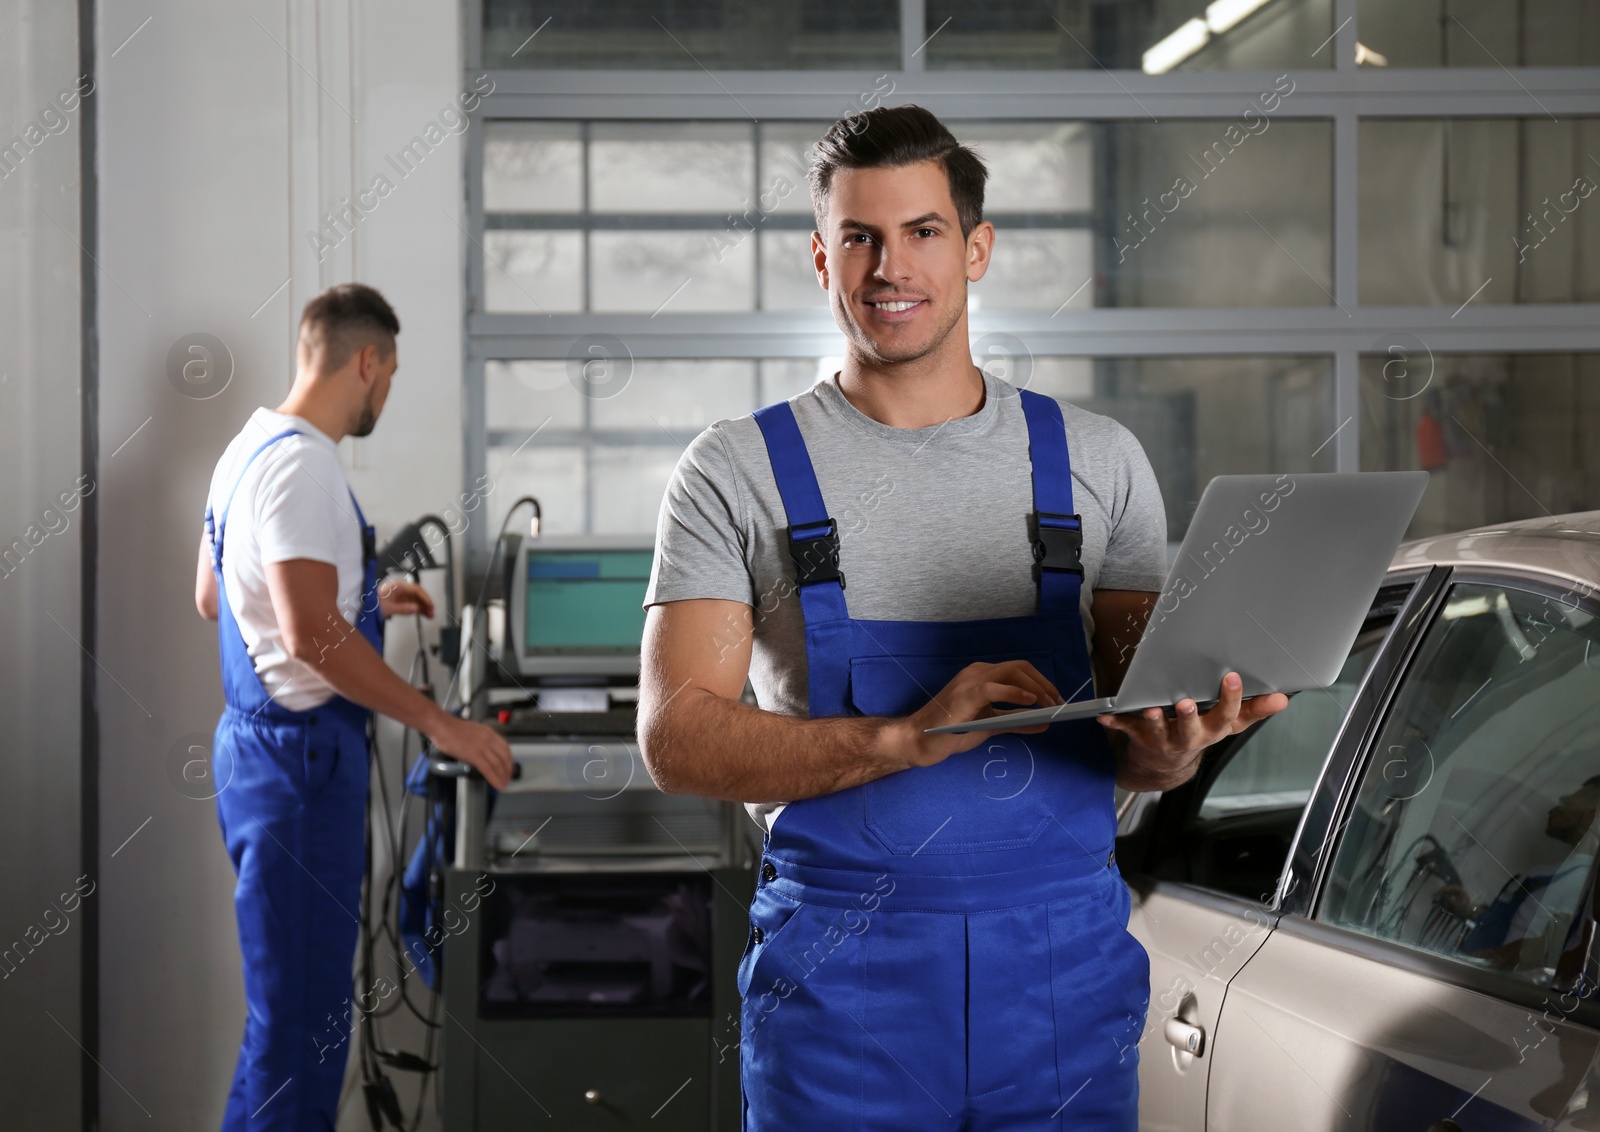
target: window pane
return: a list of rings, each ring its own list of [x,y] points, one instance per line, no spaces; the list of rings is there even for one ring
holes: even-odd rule
[[[1329,922],[1509,974],[1539,985],[1552,986],[1561,954],[1571,946],[1600,834],[1593,821],[1600,802],[1600,667],[1588,659],[1600,639],[1600,623],[1570,595],[1555,599],[1497,585],[1454,586],[1441,615],[1429,631],[1377,743],[1336,856],[1319,916]]]
[[[537,442],[522,444],[521,440],[508,445],[491,445],[486,452],[486,469],[498,504],[490,508],[490,514],[499,514],[522,494],[533,495],[541,501],[541,531],[551,534],[586,533],[586,497],[587,481],[584,449],[577,447],[539,446]]]
[[[488,311],[553,313],[583,310],[582,236],[580,232],[494,229],[484,232],[484,300]]]
[[[762,192],[767,195],[759,202],[759,210],[771,214],[812,216],[811,194],[804,178],[815,144],[831,125],[831,121],[811,122],[778,122],[762,123],[760,148]]]
[[[593,450],[594,500],[593,532],[598,533],[652,534],[656,529],[662,499],[669,479],[681,453],[677,447],[604,447]]]
[[[484,208],[490,212],[579,212],[582,207],[582,146],[579,124],[562,122],[518,122],[491,120],[484,123]]]
[[[704,231],[638,232],[595,231],[589,239],[593,263],[593,311],[675,312],[752,310],[754,306],[754,242],[734,235]]]
[[[762,307],[768,310],[828,310],[828,293],[819,285],[811,253],[811,232],[807,231],[763,231],[759,233],[761,249]]]
[[[729,212],[739,213],[751,200],[754,182],[754,139],[749,123],[597,122],[591,125],[590,163],[592,210],[598,213],[712,213],[720,217]]]
[[[588,0],[583,4],[546,5],[527,0],[483,0],[484,65],[491,68],[600,69],[814,69],[843,70],[871,67],[899,68],[899,0],[766,0],[762,3],[726,3],[722,0]]]
[[[766,359],[759,363],[760,389],[758,400],[762,406],[785,400],[805,391],[818,381],[827,379],[842,366],[842,358],[825,358],[820,360],[804,359]]]
[[[1087,124],[1078,122],[1053,123],[958,123],[955,131],[962,142],[975,148],[990,172],[985,201],[986,212],[1087,212],[1093,205],[1093,140]]]
[[[1095,306],[1166,306],[1187,307],[1326,306],[1332,304],[1332,129],[1327,121],[1275,120],[1258,109],[1235,120],[1105,124],[1098,161],[1108,170],[1112,197],[1097,210],[1105,291],[1096,297]]]
[[[1382,58],[1365,58],[1364,63],[1400,67],[1483,67],[1600,66],[1600,2],[1589,0],[1513,4],[1500,0],[1451,0],[1447,9],[1436,0],[1358,0],[1360,41]]]
[[[1600,119],[1507,119],[1362,120],[1359,128],[1360,208],[1359,254],[1360,298],[1364,304],[1459,306],[1463,304],[1600,301],[1600,200],[1592,199],[1600,180]]]
[[[593,400],[591,410],[594,429],[628,429],[659,433],[664,441],[674,432],[697,433],[717,420],[752,412],[755,408],[755,363],[743,360],[635,360],[629,382],[616,395]]]
[[[492,429],[511,431],[548,429],[555,431],[581,428],[583,424],[583,396],[569,375],[569,363],[564,360],[488,361],[485,366],[486,418]]]
[[[1321,46],[1333,30],[1330,0],[1248,0],[1226,5],[1209,5],[1206,0],[1157,0],[1142,4],[1067,2],[1055,0],[993,0],[979,5],[962,0],[927,0],[927,27],[932,36],[923,49],[930,69],[1001,68],[1005,69],[1124,68],[1153,70],[1196,70],[1330,67],[1332,50]],[[1165,65],[1145,54],[1159,44]],[[1236,15],[1223,19],[1222,8],[1232,9]],[[1208,26],[1207,7],[1216,9]],[[1184,48],[1172,49],[1182,39]]]
[[[1361,358],[1361,465],[1364,470],[1428,470],[1429,483],[1407,537],[1422,537],[1518,519],[1600,508],[1600,454],[1592,439],[1600,434],[1600,354],[1432,355],[1420,341],[1396,339],[1392,353]]]
[[[1171,542],[1181,542],[1205,485],[1215,474],[1333,470],[1332,360],[1319,357],[1103,358],[1094,361],[1094,395],[1070,398],[1086,408],[1115,418],[1135,434],[1150,460],[1162,492]],[[1031,362],[1026,358],[1013,361],[1014,381],[1036,387],[1023,369]],[[1040,392],[1050,392],[1050,368],[1040,369]],[[1056,380],[1070,380],[1071,369],[1056,371]],[[995,360],[979,358],[989,368]]]
[[[1064,305],[1074,308],[1087,308],[1093,304],[1092,286],[1093,262],[1092,234],[1085,230],[1053,231],[1018,228],[998,232],[989,268],[982,279],[970,286],[969,294],[981,308],[1007,310],[1058,310]]]

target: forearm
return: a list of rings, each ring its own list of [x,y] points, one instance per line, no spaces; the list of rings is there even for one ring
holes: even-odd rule
[[[412,687],[391,669],[363,636],[341,619],[342,633],[329,640],[315,641],[294,654],[341,696],[424,734],[431,734],[446,714],[432,699]]]
[[[640,750],[655,782],[662,790],[741,802],[798,801],[859,785],[912,765],[904,753],[903,721],[876,717],[838,717],[812,720],[778,714],[698,688],[684,688],[663,708],[641,713]]]

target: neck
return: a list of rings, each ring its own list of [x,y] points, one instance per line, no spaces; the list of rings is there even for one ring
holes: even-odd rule
[[[838,384],[845,398],[863,414],[891,427],[906,429],[928,427],[980,412],[985,402],[985,383],[981,371],[972,363],[965,315],[934,352],[905,362],[882,362],[866,356],[852,348],[839,372]]]
[[[348,414],[330,398],[319,382],[301,371],[285,401],[277,408],[277,412],[302,418],[317,428],[337,444],[349,433]]]

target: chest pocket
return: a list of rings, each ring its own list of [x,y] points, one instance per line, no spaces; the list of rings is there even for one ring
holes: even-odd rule
[[[1064,757],[1052,732],[1029,734],[993,734],[969,751],[956,754],[933,766],[907,769],[872,781],[863,788],[865,825],[890,852],[901,854],[944,854],[1024,848],[1036,842],[1051,821],[1055,779],[1050,766]],[[905,716],[931,701],[960,670],[975,661],[1027,660],[1059,688],[1053,654],[1043,651],[991,656],[878,656],[853,658],[850,662],[851,705],[865,716]]]

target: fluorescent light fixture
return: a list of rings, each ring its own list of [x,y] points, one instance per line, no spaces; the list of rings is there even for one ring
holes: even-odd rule
[[[1265,5],[1269,0],[1215,0],[1205,8],[1205,20],[1211,34],[1222,34]]]
[[[1367,47],[1363,43],[1357,42],[1355,53],[1355,61],[1357,65],[1366,64],[1377,66],[1388,66],[1388,61],[1386,56]]]
[[[1143,53],[1142,66],[1144,72],[1150,74],[1164,73],[1205,46],[1210,35],[1206,22],[1198,17],[1188,21]]]

